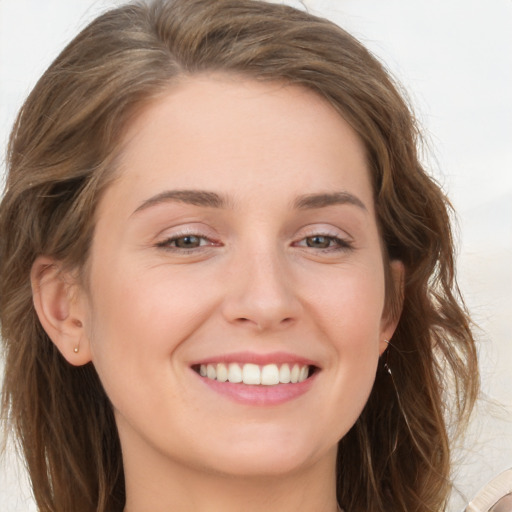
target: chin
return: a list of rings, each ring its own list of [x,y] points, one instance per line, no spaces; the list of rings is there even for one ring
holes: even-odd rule
[[[303,470],[314,464],[315,460],[295,456],[279,458],[274,454],[265,454],[260,451],[257,456],[243,456],[239,457],[235,460],[229,461],[216,467],[212,467],[213,472],[234,478],[275,478],[284,477],[294,474]]]
[[[218,452],[219,444],[215,448],[215,453],[211,454],[210,466],[214,472],[225,474],[234,477],[251,477],[260,478],[285,476],[298,472],[316,464],[323,459],[335,460],[337,450],[337,443],[326,446],[323,442],[314,442],[306,436],[298,436],[288,431],[279,436],[273,435],[247,437],[239,441],[235,440],[230,443],[229,447]]]

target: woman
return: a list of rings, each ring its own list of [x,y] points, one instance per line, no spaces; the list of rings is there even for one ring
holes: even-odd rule
[[[457,293],[447,200],[421,167],[417,155],[417,131],[411,112],[381,65],[352,37],[330,22],[287,7],[252,1],[175,0],[124,6],[96,19],[62,52],[33,90],[18,117],[9,146],[7,185],[0,211],[0,316],[6,353],[3,407],[26,457],[36,500],[41,511],[244,510],[386,511],[443,510],[449,490],[449,427],[463,426],[478,391],[476,353],[467,315]]]

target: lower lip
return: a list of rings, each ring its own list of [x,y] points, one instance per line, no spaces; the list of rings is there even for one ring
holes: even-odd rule
[[[279,405],[295,399],[303,395],[310,389],[318,373],[315,373],[304,381],[299,383],[279,384],[270,386],[260,385],[248,385],[240,383],[221,382],[203,377],[194,372],[199,379],[212,390],[238,403],[255,406],[270,406]]]

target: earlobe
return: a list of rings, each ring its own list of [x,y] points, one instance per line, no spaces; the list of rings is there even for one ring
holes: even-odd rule
[[[31,272],[31,282],[34,306],[40,322],[46,333],[67,361],[71,364],[76,366],[85,364],[91,360],[90,347],[85,330],[85,309],[79,288],[70,274],[62,269],[60,263],[50,258],[40,257],[33,264]]]
[[[387,292],[385,312],[382,319],[381,330],[381,337],[379,345],[379,352],[381,356],[388,347],[390,341],[396,329],[403,309],[404,291],[405,269],[403,262],[398,260],[394,260],[389,263],[390,269],[389,273],[390,281]]]

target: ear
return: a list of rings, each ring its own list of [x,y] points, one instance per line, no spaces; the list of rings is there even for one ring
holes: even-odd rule
[[[91,359],[90,343],[86,333],[86,303],[83,291],[69,272],[63,270],[60,263],[50,258],[44,257],[38,257],[31,268],[31,281],[34,307],[42,326],[52,341],[67,361],[71,364],[77,366],[87,364]]]
[[[398,260],[394,260],[389,263],[389,272],[390,284],[387,288],[387,292],[390,296],[386,298],[387,304],[381,322],[381,333],[379,345],[379,352],[381,356],[388,347],[388,343],[391,339],[397,327],[403,308],[404,288],[405,268],[403,263]]]

